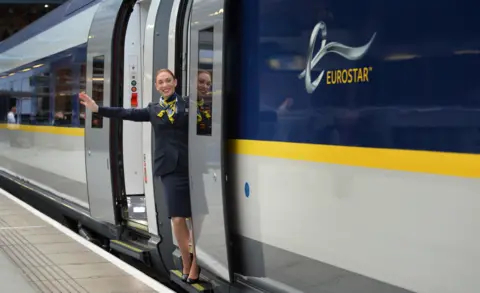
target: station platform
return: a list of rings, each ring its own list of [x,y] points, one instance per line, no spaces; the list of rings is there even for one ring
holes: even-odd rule
[[[149,293],[157,292],[167,293],[175,292],[153,279],[100,248],[96,246],[54,220],[34,209],[0,188],[0,292],[10,292],[33,293],[39,292],[60,293]]]

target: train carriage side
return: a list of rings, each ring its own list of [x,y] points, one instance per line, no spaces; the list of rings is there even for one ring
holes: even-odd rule
[[[252,1],[233,4],[224,17],[237,23],[226,30],[226,56],[224,70],[230,85],[224,95],[227,102],[229,153],[228,177],[231,184],[231,224],[233,231],[234,270],[241,280],[256,283],[258,287],[279,292],[472,292],[480,288],[477,272],[480,258],[478,230],[480,222],[476,212],[479,204],[479,100],[478,79],[480,28],[476,14],[480,7],[477,1],[445,1],[436,4],[414,1],[289,1]]]
[[[149,250],[157,250],[158,236],[157,223],[153,213],[153,222],[147,219],[144,186],[144,171],[147,167],[142,155],[142,143],[131,145],[130,141],[142,141],[142,125],[103,120],[91,115],[78,101],[78,92],[86,91],[104,105],[135,107],[142,107],[143,74],[142,69],[143,53],[141,45],[149,11],[149,1],[105,1],[70,1],[0,44],[2,53],[0,68],[0,90],[2,94],[2,110],[7,111],[16,106],[16,124],[0,124],[2,150],[0,158],[2,186],[17,190],[20,185],[19,196],[35,195],[28,199],[38,208],[47,208],[75,230],[80,229],[84,237],[97,240],[106,247],[128,254],[144,262],[149,262]],[[145,242],[141,249],[131,243],[121,241],[134,237]],[[124,90],[123,83],[131,85]],[[135,251],[125,250],[125,245]]]
[[[88,32],[99,1],[94,1],[83,7],[74,1],[67,5],[61,6],[0,44],[1,55],[0,60],[0,90],[4,92],[4,106],[1,119],[12,107],[16,105],[16,129],[8,128],[4,121],[0,126],[2,149],[0,161],[3,173],[26,180],[73,204],[84,211],[89,209],[87,190],[84,149],[84,109],[79,105],[76,94],[85,89],[86,55],[86,43],[88,39]]]

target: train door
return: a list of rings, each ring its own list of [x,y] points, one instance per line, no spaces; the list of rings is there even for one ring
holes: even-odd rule
[[[134,1],[105,0],[100,3],[93,19],[89,33],[87,48],[87,80],[86,85],[87,93],[101,106],[121,106],[123,96],[121,90],[123,83],[123,64],[125,31]],[[101,221],[113,224],[117,224],[120,219],[119,214],[124,207],[123,188],[121,171],[123,158],[121,144],[121,121],[107,119],[86,110],[85,133],[85,153],[87,173],[87,186],[91,216]]]
[[[223,0],[208,1],[193,1],[187,28],[190,42],[187,46],[190,61],[187,67],[189,71],[188,91],[190,96],[189,149],[193,231],[196,251],[199,264],[227,281],[232,281],[232,273],[229,262],[228,228],[225,212],[225,196],[224,192],[226,180],[224,167],[223,106],[223,96],[222,92],[223,82],[222,64],[223,38]]]

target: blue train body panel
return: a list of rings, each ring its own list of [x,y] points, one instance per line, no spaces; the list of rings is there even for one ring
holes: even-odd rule
[[[368,147],[471,153],[480,153],[480,89],[478,85],[480,61],[480,19],[477,15],[480,10],[480,2],[451,0],[433,3],[422,1],[383,1],[379,0],[353,1],[304,0],[300,1],[265,1],[245,0],[242,11],[243,25],[241,86],[242,98],[237,101],[236,131],[229,133],[230,138]],[[305,78],[299,77],[306,67],[312,33],[316,25],[324,23],[325,38],[319,30],[313,52],[313,58],[318,53],[324,38],[328,54],[324,55],[317,64],[312,60],[311,81],[315,79],[325,70],[322,80],[313,92],[308,93]],[[352,47],[346,50],[353,55],[347,56],[342,45]],[[371,41],[365,52],[358,52],[367,45]]]

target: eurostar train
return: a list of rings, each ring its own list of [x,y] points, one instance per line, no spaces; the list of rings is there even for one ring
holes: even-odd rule
[[[165,210],[161,180],[152,176],[152,132],[150,124],[97,118],[79,104],[78,93],[84,90],[101,105],[139,108],[159,100],[152,77],[159,68],[169,68],[178,76],[178,94],[193,97],[197,96],[199,70],[212,72],[211,131],[199,131],[195,115],[190,115],[190,168],[194,238],[204,283],[193,286],[181,284],[186,291],[237,292],[471,293],[480,291],[480,83],[480,2],[472,0],[419,1],[349,0],[141,0],[71,0],[0,44],[0,115],[5,122],[1,126],[0,185],[40,209],[48,210],[71,228],[109,251],[132,258],[171,282],[179,285],[179,255]],[[15,121],[7,124],[8,112],[14,113]]]

